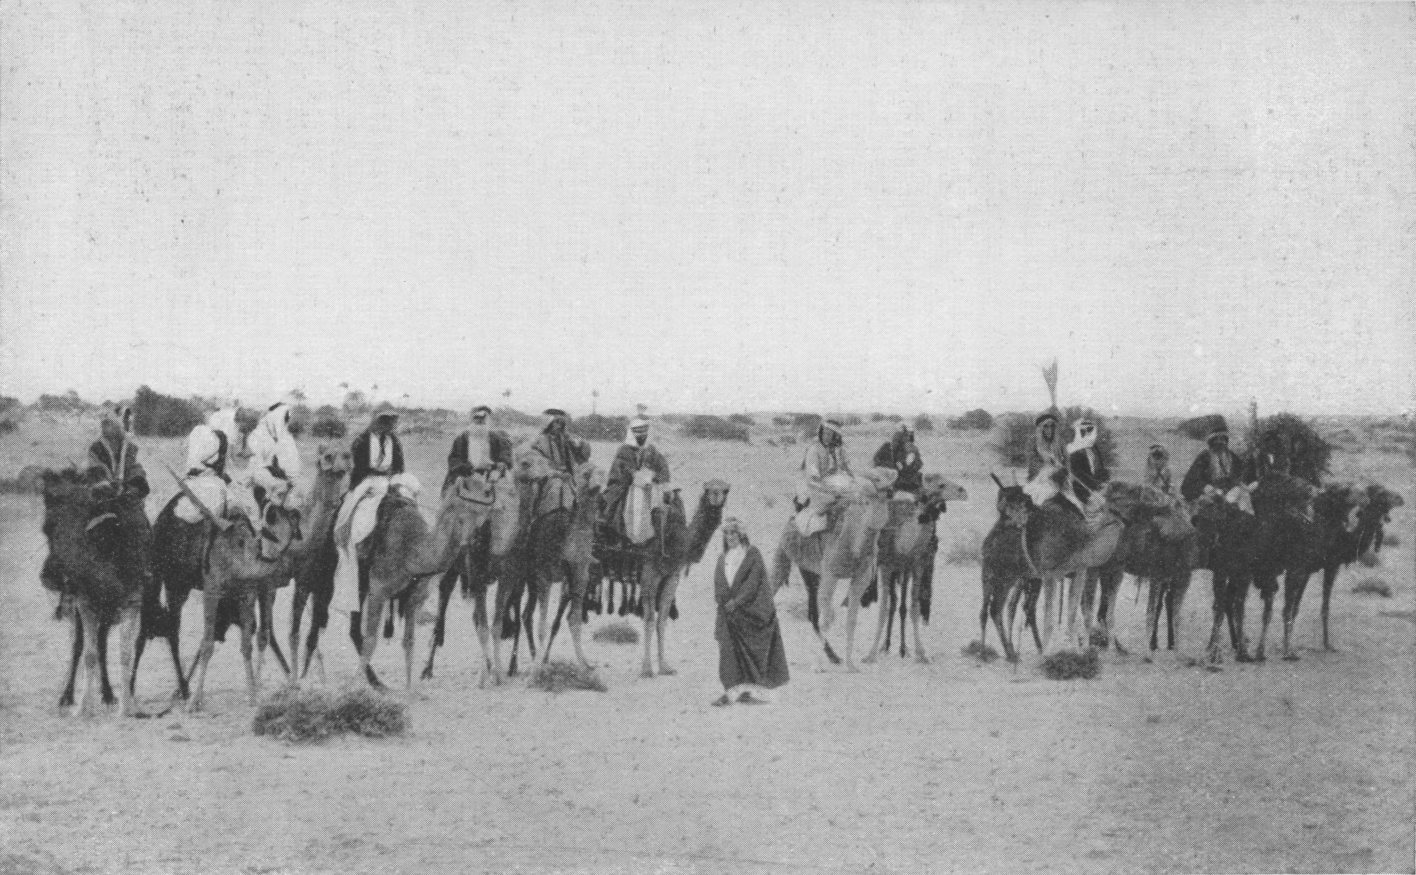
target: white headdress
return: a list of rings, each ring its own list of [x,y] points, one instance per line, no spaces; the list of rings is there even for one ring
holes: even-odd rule
[[[204,468],[215,470],[219,465],[222,445],[220,438],[215,430],[207,425],[197,425],[192,429],[187,440],[186,472]]]

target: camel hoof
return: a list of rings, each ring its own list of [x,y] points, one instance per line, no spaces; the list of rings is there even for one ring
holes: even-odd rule
[[[1293,662],[1299,661],[1300,659],[1299,655],[1295,652],[1291,652],[1286,653],[1282,658],[1284,661]]]
[[[420,678],[421,680],[426,681],[432,680],[433,676],[433,671],[430,666],[421,671]]]
[[[1146,664],[1153,664],[1154,661],[1151,655],[1146,655],[1142,658],[1142,662]]]
[[[1266,662],[1266,656],[1262,650],[1260,650],[1254,654],[1253,661],[1257,663],[1261,663]]]
[[[931,664],[930,658],[922,653],[915,656],[915,662],[918,664],[922,664],[924,665]]]
[[[651,679],[655,676],[652,668],[646,667],[641,669],[640,676],[641,679]]]
[[[871,653],[862,659],[864,664],[872,665],[876,663],[876,653]]]
[[[1336,653],[1339,651],[1334,647],[1329,644],[1324,643],[1323,648],[1324,651],[1330,653]]]
[[[1246,652],[1241,651],[1235,656],[1236,662],[1243,663],[1251,663],[1256,660]]]
[[[659,671],[660,676],[673,676],[677,674],[676,668],[661,665]]]

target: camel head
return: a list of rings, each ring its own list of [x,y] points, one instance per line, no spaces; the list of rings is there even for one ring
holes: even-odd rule
[[[341,477],[348,473],[352,470],[352,454],[348,448],[341,445],[333,445],[323,442],[318,445],[316,464],[317,470],[321,476]]]
[[[1033,504],[1021,485],[1015,483],[1010,486],[1004,484],[996,474],[990,474],[999,489],[996,506],[999,517],[1006,525],[1019,528],[1025,526]]]
[[[1374,484],[1368,486],[1362,493],[1364,500],[1358,514],[1358,524],[1356,528],[1359,554],[1369,551],[1379,552],[1384,540],[1384,526],[1391,521],[1391,511],[1404,505],[1404,499],[1397,493],[1379,485]]]
[[[300,511],[271,503],[267,506],[262,519],[262,531],[258,540],[258,554],[262,560],[271,560],[280,556],[295,543],[303,540]]]
[[[699,504],[705,504],[712,507],[721,509],[725,504],[731,486],[723,480],[714,478],[703,483],[703,491]]]
[[[947,504],[951,501],[967,501],[968,497],[966,489],[962,486],[946,479],[941,474],[931,473],[923,476],[921,496],[924,507],[924,514],[936,519],[939,514],[947,512]]]

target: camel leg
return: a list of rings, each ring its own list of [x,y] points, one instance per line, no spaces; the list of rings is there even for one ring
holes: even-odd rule
[[[1189,584],[1189,575],[1185,572],[1179,572],[1170,578],[1167,588],[1167,616],[1168,620],[1167,635],[1167,645],[1169,649],[1178,651],[1180,647],[1180,619]]]
[[[423,580],[414,584],[414,588],[404,595],[405,602],[403,639],[402,643],[405,659],[405,689],[411,692],[413,688],[413,668],[417,617],[426,599],[428,592],[428,580]]]
[[[915,661],[921,664],[928,664],[930,660],[922,643],[921,630],[921,618],[920,589],[916,581],[913,586],[910,586],[911,596],[909,603],[909,616],[912,628],[914,641]],[[904,642],[904,618],[902,615],[900,633],[902,646]],[[908,584],[913,575],[904,578]]]
[[[71,659],[68,667],[66,684],[61,691],[58,706],[62,708],[73,706],[75,702],[74,694],[78,669],[83,655],[84,645],[84,640],[81,617],[76,606],[73,605],[70,626],[71,648]]]
[[[76,606],[76,611],[81,618],[82,632],[83,660],[85,675],[83,692],[79,695],[78,714],[82,717],[92,717],[94,712],[94,698],[99,666],[98,625],[95,612],[81,601]]]
[[[308,589],[297,579],[294,587],[290,612],[290,629],[288,640],[290,655],[290,672],[287,682],[290,687],[295,687],[302,676],[299,641],[302,618],[309,595]],[[309,659],[307,654],[304,664],[307,672]]]
[[[1127,655],[1127,650],[1120,639],[1117,609],[1119,593],[1124,576],[1124,572],[1115,572],[1103,578],[1102,598],[1105,615],[1104,633],[1109,644],[1119,655]]]
[[[382,691],[387,688],[372,670],[371,663],[376,647],[386,600],[384,596],[371,585],[369,593],[363,606],[364,610],[361,620],[363,624],[361,645],[359,653],[360,671],[372,688]]]
[[[1263,600],[1263,609],[1260,636],[1254,656],[1255,660],[1261,662],[1265,660],[1265,647],[1267,631],[1272,618],[1273,604],[1277,589],[1277,580],[1268,580],[1268,586],[1261,588],[1261,596]]]
[[[246,676],[249,705],[256,706],[259,681],[252,658],[253,640],[258,634],[256,607],[260,594],[252,594],[243,598],[240,609],[240,627],[241,641],[240,645]]]
[[[1008,621],[1006,626],[1004,619],[1005,601],[1015,610],[1017,601],[1013,594],[1017,589],[1016,585],[1010,592],[1007,599],[992,598],[986,603],[987,613],[981,617],[981,630],[987,630],[987,617],[991,616],[996,630],[1002,643],[1006,659],[1010,662],[1018,662],[1018,654],[1012,643],[1011,627],[1012,621]],[[980,658],[982,658],[985,632],[981,631],[981,640]]]
[[[874,577],[875,572],[872,568],[863,573],[858,572],[853,576],[848,592],[849,603],[847,607],[846,626],[846,649],[845,664],[847,672],[858,672],[859,668],[854,662],[853,656],[854,652],[853,645],[862,595]]]
[[[680,573],[676,570],[664,581],[656,600],[656,624],[659,670],[660,675],[671,676],[678,674],[676,670],[668,664],[665,655],[664,633],[669,621],[669,613],[676,596],[676,590],[680,580]]]
[[[1296,661],[1299,657],[1291,646],[1291,634],[1305,589],[1310,575],[1290,569],[1284,577],[1283,634],[1283,660]]]
[[[1236,651],[1236,661],[1249,663],[1252,659],[1248,651],[1248,644],[1245,633],[1245,619],[1247,596],[1252,580],[1246,573],[1230,577],[1229,588],[1229,615],[1231,642]]]
[[[110,681],[107,664],[107,645],[110,628],[109,624],[101,624],[98,629],[97,644],[99,686],[100,690],[100,700],[104,706],[114,705],[117,701]]]
[[[1325,651],[1335,651],[1335,648],[1331,645],[1329,635],[1329,613],[1330,601],[1335,581],[1341,566],[1333,565],[1323,569],[1323,582],[1321,609],[1322,646]]]
[[[906,620],[910,608],[918,608],[918,577],[911,572],[902,572],[899,576],[899,592],[897,597],[892,595],[892,603],[898,603],[900,657],[904,659],[907,655],[905,636]],[[888,651],[889,630],[887,626],[887,645],[886,650]],[[892,611],[891,620],[895,617]]]
[[[1054,621],[1054,604],[1058,582],[1056,578],[1049,577],[1042,580],[1043,626],[1041,632],[1042,641],[1046,644],[1039,644],[1039,649],[1044,652],[1050,652],[1053,645]]]
[[[876,583],[879,600],[877,626],[875,636],[862,662],[869,664],[876,663],[878,653],[890,653],[888,626],[892,625],[895,594],[893,577],[890,572],[880,569],[876,572]],[[904,627],[902,622],[901,627],[901,640],[903,645]],[[882,650],[881,645],[882,637],[886,641]]]
[[[1206,652],[1208,661],[1212,666],[1222,663],[1222,648],[1221,641],[1225,622],[1229,615],[1228,604],[1227,582],[1224,575],[1211,571],[1213,592],[1212,611],[1212,629]]]
[[[479,688],[484,688],[489,677],[495,685],[500,685],[499,658],[493,645],[494,637],[490,628],[486,588],[482,587],[473,594],[473,624],[483,658],[483,667],[479,675]],[[431,668],[432,648],[430,648],[429,669]],[[424,674],[425,678],[432,676],[430,670]],[[494,663],[493,656],[496,656],[498,661]]]
[[[438,592],[439,602],[427,660],[421,674],[421,680],[432,680],[435,656],[437,649],[445,644],[446,615],[452,594],[456,588],[459,576],[465,573],[471,581],[471,558],[470,549],[464,548],[448,570],[440,578]],[[479,639],[482,631],[478,630]],[[484,678],[479,683],[485,682]]]
[[[1066,622],[1068,646],[1074,646],[1080,651],[1090,649],[1089,624],[1082,622],[1080,606],[1081,595],[1090,577],[1090,570],[1084,570],[1075,574],[1071,577],[1067,591],[1066,609],[1067,613]]]
[[[1148,580],[1146,627],[1149,644],[1149,651],[1153,654],[1158,648],[1158,632],[1159,616],[1163,594],[1163,582],[1159,577]]]
[[[539,615],[539,631],[543,646],[542,663],[548,662],[552,633],[548,626],[548,616],[550,595],[555,583],[551,582],[544,585],[544,595],[540,602],[538,609]],[[565,609],[566,587],[562,583],[561,588],[561,598],[557,613],[556,623],[558,627],[561,614]]]
[[[581,635],[584,622],[583,602],[588,583],[588,568],[575,568],[567,577],[565,586],[569,587],[568,599],[563,596],[563,602],[569,601],[569,624],[576,660],[583,669],[590,669],[588,661],[584,656]]]
[[[208,581],[206,591],[203,596],[204,624],[203,640],[194,659],[193,665],[189,675],[195,677],[192,692],[187,704],[187,711],[192,714],[202,708],[204,692],[204,683],[208,664],[215,647],[215,633],[220,596],[212,582]]]
[[[119,692],[120,714],[125,717],[137,716],[134,694],[137,643],[141,638],[141,607],[133,607],[123,612],[120,619],[120,665],[122,673]]]
[[[642,607],[639,612],[643,625],[643,647],[640,677],[646,679],[654,677],[652,657],[653,650],[652,639],[660,630],[657,623],[659,612],[658,600],[654,597],[656,580],[651,579],[641,579],[641,590]],[[653,562],[646,561],[640,565],[640,576],[652,578],[656,572]],[[626,594],[625,602],[629,601]]]

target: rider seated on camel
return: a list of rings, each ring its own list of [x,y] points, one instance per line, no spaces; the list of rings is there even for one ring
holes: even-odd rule
[[[351,444],[352,465],[350,487],[341,504],[335,522],[335,539],[339,549],[335,579],[335,590],[338,606],[351,612],[351,629],[355,628],[360,605],[361,580],[364,570],[360,561],[359,547],[377,527],[379,506],[391,488],[403,485],[407,491],[416,492],[416,481],[404,472],[404,458],[402,448],[395,432],[399,416],[393,406],[385,403],[376,410],[372,422]]]
[[[817,438],[806,450],[801,466],[802,475],[795,500],[797,527],[803,535],[808,536],[829,528],[828,513],[834,500],[849,486],[853,476],[845,454],[841,422],[833,419],[824,419],[818,427]]]
[[[492,414],[491,408],[485,405],[479,405],[471,409],[469,428],[458,435],[454,440],[447,459],[447,471],[442,488],[444,492],[456,479],[479,471],[503,474],[513,466],[513,445],[510,437],[506,432],[493,428],[490,421]]]
[[[241,507],[240,500],[230,488],[231,479],[225,472],[227,445],[226,435],[205,424],[199,424],[192,429],[187,440],[186,466],[182,482],[188,492],[217,518],[225,518],[229,508]],[[203,523],[206,518],[200,507],[193,503],[192,498],[184,493],[173,510],[179,519],[190,524]]]
[[[294,494],[301,471],[299,450],[289,429],[290,407],[284,403],[275,403],[266,411],[247,441],[252,457],[249,470],[253,497],[259,514],[264,515],[269,507],[298,507],[299,501]]]
[[[1089,419],[1083,418],[1074,423],[1075,439],[1067,446],[1067,457],[1071,488],[1069,497],[1090,523],[1096,524],[1105,508],[1104,486],[1110,479],[1110,473],[1095,446],[1098,435],[1097,425]]]
[[[895,495],[905,493],[913,495],[918,498],[923,485],[922,472],[923,462],[915,442],[915,431],[906,423],[902,422],[890,440],[881,445],[873,459],[873,466],[897,471],[897,476],[892,488]]]
[[[100,437],[90,445],[85,474],[98,510],[90,526],[111,515],[124,535],[119,541],[125,546],[125,555],[119,559],[122,566],[145,576],[150,574],[149,553],[151,541],[151,526],[144,508],[144,500],[151,490],[145,472],[138,460],[138,448],[130,438],[133,416],[131,408],[120,406],[105,412],[100,423]],[[51,552],[41,567],[41,581],[45,588],[63,593],[65,574],[60,564]]]
[[[637,418],[629,423],[624,443],[618,448],[608,476],[600,525],[611,529],[620,538],[639,543],[646,539],[644,532],[653,533],[648,515],[658,503],[653,497],[663,492],[652,487],[670,483],[670,470],[667,460],[649,440],[650,423],[642,418]]]
[[[1245,484],[1253,479],[1252,465],[1247,464],[1229,448],[1229,433],[1223,416],[1215,415],[1210,418],[1206,440],[1207,447],[1197,455],[1182,481],[1180,489],[1181,496],[1192,504],[1204,495],[1218,495],[1251,515],[1253,510]]]
[[[1035,505],[1040,506],[1049,499],[1058,494],[1066,476],[1066,463],[1065,452],[1059,428],[1060,412],[1053,406],[1039,415],[1034,421],[1034,439],[1029,449],[1028,480],[1023,490],[1032,500]]]
[[[588,441],[568,431],[570,417],[565,411],[557,408],[549,408],[542,413],[548,419],[531,446],[531,453],[538,457],[537,472],[545,472],[535,478],[535,492],[534,515],[538,517],[558,509],[572,510],[575,500],[575,472],[577,467],[589,461],[591,456],[591,448]]]

